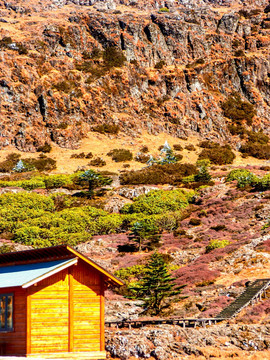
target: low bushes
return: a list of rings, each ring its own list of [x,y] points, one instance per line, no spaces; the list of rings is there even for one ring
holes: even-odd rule
[[[270,189],[270,174],[267,174],[262,177],[258,177],[252,173],[248,170],[244,169],[236,169],[231,171],[228,175],[226,179],[226,181],[230,181],[237,180],[237,187],[242,188],[249,186],[253,187],[255,191],[265,191]]]
[[[208,253],[215,249],[219,248],[223,248],[230,244],[230,241],[225,239],[223,240],[211,240],[209,244],[206,247],[206,253]]]
[[[27,245],[39,246],[49,246],[64,243],[74,244],[89,240],[93,234],[105,234],[118,231],[122,225],[123,217],[117,214],[108,214],[107,212],[89,206],[65,208],[60,211],[56,211],[56,207],[53,201],[58,197],[52,196],[44,196],[33,193],[21,193],[17,194],[5,194],[0,197],[0,233],[7,232],[12,233],[16,242],[20,242]],[[66,206],[73,206],[74,200],[70,202],[66,201]]]
[[[112,149],[107,155],[112,157],[112,161],[113,160],[116,162],[123,162],[132,160],[133,156],[132,152],[130,150],[124,149]]]
[[[119,125],[113,124],[105,124],[107,123],[103,124],[97,125],[92,128],[92,131],[98,132],[104,134],[104,133],[111,134],[118,134],[120,130],[120,129]]]
[[[225,102],[223,102],[221,106],[223,110],[225,116],[233,121],[233,124],[237,124],[241,125],[244,121],[248,126],[252,125],[252,122],[253,118],[256,114],[256,110],[253,104],[250,103],[242,100],[240,96],[237,92],[233,92],[228,98]]]
[[[0,163],[0,172],[11,172],[14,167],[15,167],[21,156],[20,154],[12,153],[8,155],[4,161]]]
[[[100,167],[102,167],[106,165],[106,161],[99,157],[97,157],[95,158],[88,163],[89,166]]]
[[[235,160],[235,155],[229,145],[220,146],[218,143],[210,142],[204,142],[200,144],[201,148],[203,146],[204,148],[201,153],[200,153],[198,158],[199,160],[204,159],[209,159],[211,163],[219,165],[229,164],[233,163],[234,158]]]
[[[190,164],[186,164],[172,163],[163,165],[159,164],[155,164],[149,167],[140,170],[127,172],[121,174],[120,179],[121,184],[128,184],[132,185],[143,184],[156,184],[154,185],[163,184],[177,184],[181,183],[183,177],[189,176],[197,173],[197,166]]]
[[[252,143],[254,142],[248,141],[247,143],[241,146],[240,151],[241,152],[245,155],[250,156],[252,156],[259,159],[266,159],[266,160],[270,159],[270,145],[268,144]]]
[[[41,146],[40,145],[37,149],[38,152],[49,153],[51,152],[52,148],[52,147],[49,143],[45,142],[45,144]]]
[[[163,190],[156,190],[152,191],[145,195],[140,196],[135,199],[134,203],[130,204],[126,204],[122,209],[122,213],[130,214],[135,213],[141,213],[150,215],[153,214],[161,214],[168,211],[176,211],[187,207],[189,203],[192,199],[194,195],[193,191],[188,192],[178,189],[176,190],[167,191]]]

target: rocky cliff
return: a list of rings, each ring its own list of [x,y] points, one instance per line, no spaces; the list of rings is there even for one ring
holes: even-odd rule
[[[17,1],[0,1],[0,104],[1,108],[0,149],[13,144],[18,150],[33,151],[46,142],[54,142],[62,147],[77,148],[82,138],[98,124],[114,124],[123,132],[136,136],[144,129],[153,134],[166,132],[178,137],[185,137],[195,134],[203,138],[229,141],[237,147],[240,141],[238,135],[232,136],[227,126],[233,122],[225,117],[221,105],[235,91],[245,100],[253,104],[257,114],[249,127],[256,131],[262,129],[269,134],[269,40],[270,20],[266,9],[267,1],[232,1],[228,0],[160,1],[145,2],[78,0],[56,0],[40,2],[27,0]],[[101,53],[110,48],[118,49],[112,57],[124,56],[120,62],[111,64]]]

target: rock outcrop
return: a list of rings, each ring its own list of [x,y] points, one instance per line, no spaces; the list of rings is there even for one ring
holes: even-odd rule
[[[269,41],[270,20],[264,11],[267,1],[248,2],[228,1],[165,1],[146,2],[150,9],[142,8],[143,0],[137,3],[125,1],[119,7],[117,1],[52,0],[39,3],[27,0],[18,3],[11,1],[0,1],[0,19],[2,23],[0,34],[0,102],[1,107],[0,148],[10,145],[24,151],[33,151],[42,144],[53,141],[61,147],[76,148],[88,131],[98,124],[115,124],[125,133],[136,136],[144,129],[153,134],[167,132],[178,137],[185,137],[195,134],[204,138],[239,143],[239,137],[232,137],[228,129],[229,120],[224,117],[221,105],[232,92],[237,92],[244,99],[252,103],[258,112],[251,128],[256,131],[261,129],[269,133]],[[101,57],[94,59],[91,54],[95,48],[101,51],[110,47],[117,47],[126,56],[126,62],[120,67],[104,67]],[[156,11],[166,5],[170,12]],[[42,17],[37,17],[38,11],[42,11]]]

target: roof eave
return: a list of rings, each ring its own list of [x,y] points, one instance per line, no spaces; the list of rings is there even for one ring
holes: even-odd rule
[[[101,266],[96,263],[73,248],[68,245],[67,244],[67,249],[75,255],[80,258],[87,263],[96,269],[104,275],[109,279],[110,279],[109,283],[113,283],[116,286],[120,286],[124,285],[124,282],[120,279],[115,276]]]

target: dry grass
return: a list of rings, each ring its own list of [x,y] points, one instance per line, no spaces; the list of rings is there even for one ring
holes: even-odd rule
[[[80,167],[84,167],[88,168],[89,159],[70,159],[71,155],[83,152],[87,153],[92,152],[94,157],[102,157],[106,162],[108,164],[100,169],[116,172],[124,171],[123,163],[114,163],[110,157],[106,155],[110,150],[117,148],[124,148],[130,150],[134,156],[139,152],[141,147],[145,145],[149,147],[149,153],[154,156],[158,156],[159,152],[158,148],[166,142],[167,140],[171,147],[175,144],[180,144],[184,149],[186,145],[191,144],[195,146],[196,151],[189,151],[185,149],[180,152],[183,156],[181,163],[189,163],[193,164],[197,161],[198,155],[201,150],[198,146],[200,139],[195,137],[189,137],[188,140],[182,140],[169,135],[165,133],[161,133],[157,136],[151,135],[144,131],[141,136],[137,138],[133,138],[128,136],[119,135],[115,136],[108,136],[94,132],[90,132],[87,137],[82,140],[80,148],[76,150],[65,149],[55,145],[52,145],[52,152],[47,155],[57,161],[57,170],[53,171],[56,173],[71,173],[75,171]],[[265,165],[265,161],[249,157],[244,160],[238,152],[233,166],[260,165]],[[29,156],[34,157],[38,157],[40,153],[27,154],[22,152],[18,152],[13,146],[0,151],[0,161],[3,161],[7,155],[13,152],[20,153],[24,157]],[[141,163],[134,161],[127,162],[130,164],[129,170],[138,170],[146,165]]]

